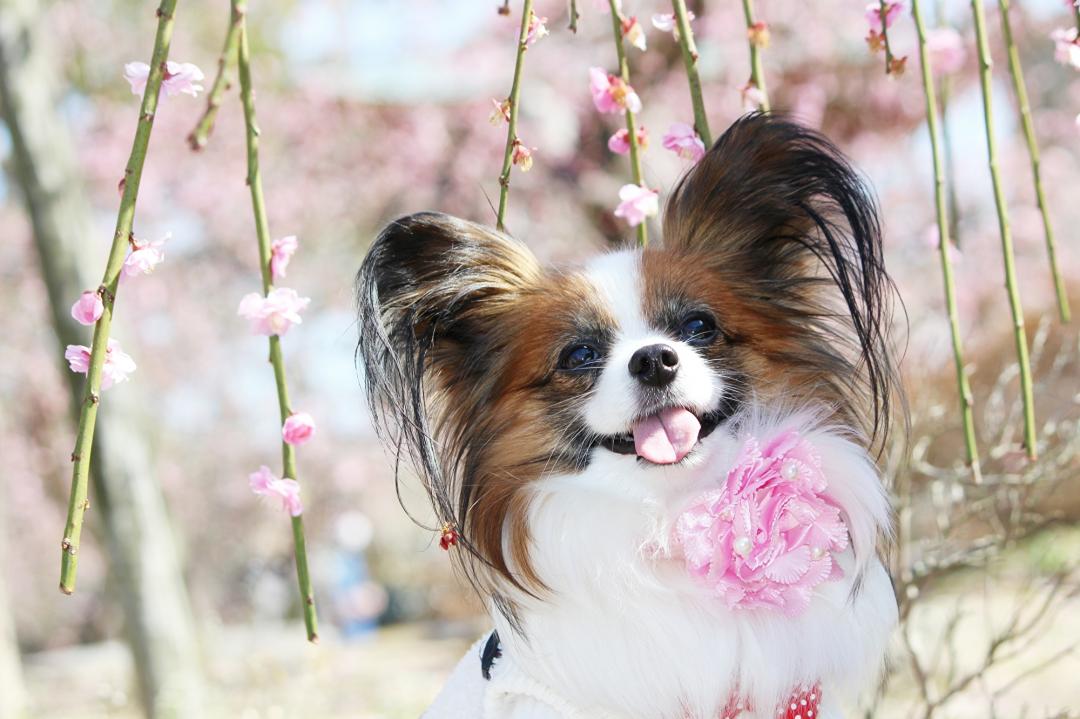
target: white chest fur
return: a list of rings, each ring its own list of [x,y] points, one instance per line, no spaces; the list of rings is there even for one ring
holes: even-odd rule
[[[540,600],[521,599],[523,632],[516,634],[503,617],[495,617],[505,649],[521,672],[584,710],[632,719],[714,719],[735,691],[750,701],[762,719],[795,687],[820,682],[828,703],[857,692],[878,675],[889,635],[898,618],[891,583],[874,550],[879,534],[888,529],[889,505],[872,464],[858,445],[826,430],[806,430],[820,454],[831,494],[843,509],[852,543],[838,559],[845,577],[818,586],[807,611],[792,619],[772,609],[730,609],[685,571],[670,544],[670,523],[688,501],[717,479],[702,476],[693,459],[674,467],[641,466],[637,459],[600,450],[584,474],[551,476],[538,482],[529,518],[535,567],[551,591]],[[697,454],[710,457],[710,465],[736,454],[740,440],[720,429],[704,441]],[[774,420],[742,425],[743,433],[778,425]]]

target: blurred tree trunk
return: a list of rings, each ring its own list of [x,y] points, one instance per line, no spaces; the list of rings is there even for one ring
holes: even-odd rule
[[[197,638],[178,553],[144,433],[137,419],[140,407],[137,382],[107,396],[105,409],[99,414],[91,470],[93,508],[99,513],[114,583],[120,593],[142,701],[148,717],[202,717],[202,673]],[[90,335],[70,318],[69,307],[84,289],[96,287],[99,281],[88,273],[85,251],[91,228],[89,211],[80,191],[80,179],[75,168],[72,140],[59,115],[60,77],[54,64],[55,52],[49,45],[42,4],[37,0],[0,0],[0,110],[12,136],[12,183],[20,187],[31,223],[59,346],[55,353],[69,382],[73,417],[77,415],[83,377],[70,372],[62,360],[64,344],[84,344]],[[58,555],[42,571],[58,570]]]
[[[13,618],[10,612],[3,572],[0,570],[0,719],[16,719],[23,716],[25,695],[22,679],[19,653]],[[6,538],[6,528],[4,522],[4,512],[0,508],[0,555]]]

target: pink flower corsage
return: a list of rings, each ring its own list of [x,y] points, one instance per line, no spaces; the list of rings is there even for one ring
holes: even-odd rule
[[[823,582],[841,578],[844,574],[832,557],[848,547],[848,532],[838,504],[828,493],[828,483],[822,471],[820,458],[812,444],[797,432],[786,430],[762,443],[755,437],[747,438],[736,461],[719,488],[706,492],[678,517],[674,530],[676,544],[681,548],[688,572],[710,586],[731,609],[765,607],[782,610],[788,617],[798,616],[807,608],[814,589]]]

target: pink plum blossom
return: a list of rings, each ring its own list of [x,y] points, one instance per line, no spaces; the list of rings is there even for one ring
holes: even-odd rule
[[[82,293],[79,298],[73,305],[71,309],[71,316],[78,322],[83,325],[89,326],[95,324],[104,312],[104,305],[100,295],[95,291],[87,290]]]
[[[1080,70],[1080,40],[1078,40],[1078,30],[1075,26],[1067,29],[1055,29],[1050,36],[1055,44],[1055,62]]]
[[[270,267],[272,280],[277,280],[286,277],[286,271],[291,258],[298,248],[298,241],[297,237],[293,235],[274,240],[271,245],[271,254]]]
[[[679,38],[678,23],[674,13],[659,13],[652,15],[651,22],[654,27],[664,32],[671,32],[677,42]],[[694,12],[687,10],[687,23],[692,22],[695,18]]]
[[[590,71],[590,89],[595,108],[602,113],[617,113],[625,110],[635,113],[640,112],[642,105],[639,97],[631,86],[618,76],[609,74],[601,68],[593,67]]]
[[[833,556],[848,547],[848,534],[840,506],[831,495],[816,448],[797,432],[788,430],[767,438],[747,437],[737,459],[718,488],[705,492],[678,517],[674,531],[675,545],[681,548],[687,571],[714,591],[731,609],[766,608],[777,609],[792,618],[804,613],[817,586],[844,576]]]
[[[647,39],[644,31],[636,16],[632,16],[621,21],[621,27],[623,36],[630,45],[644,52],[647,48]]]
[[[191,63],[180,63],[170,61],[166,62],[166,69],[163,86],[168,96],[184,93],[195,97],[204,89],[202,85],[196,84],[204,79],[204,73],[195,65]]]
[[[139,96],[143,95],[148,80],[150,69],[148,64],[141,62],[129,62],[124,65],[124,77],[131,87],[132,94]]]
[[[173,96],[179,94],[188,94],[195,98],[205,88],[197,83],[204,79],[204,73],[195,64],[167,61],[162,84],[167,96]],[[129,83],[133,94],[141,96],[145,91],[151,69],[145,62],[131,62],[124,65],[124,77]]]
[[[695,162],[705,155],[705,147],[703,142],[691,125],[684,123],[676,122],[671,125],[662,140],[663,147],[676,153],[681,158]]]
[[[284,336],[292,326],[303,322],[300,313],[310,304],[310,299],[300,297],[296,291],[290,288],[275,288],[265,297],[258,293],[250,293],[243,298],[238,308],[238,314],[251,322],[252,333],[266,336],[277,335]]]
[[[316,428],[314,420],[311,415],[305,412],[297,412],[290,415],[283,424],[282,433],[284,443],[292,445],[300,445],[306,443],[313,435]]]
[[[530,11],[530,17],[527,29],[527,33],[525,43],[527,46],[533,44],[540,39],[550,34],[546,26],[547,17],[539,17],[534,13]]]
[[[528,172],[532,167],[533,162],[532,153],[538,148],[528,148],[520,139],[515,138],[512,147],[512,164],[520,167],[522,172]]]
[[[629,133],[627,129],[623,128],[615,132],[609,139],[607,145],[610,151],[616,154],[627,155],[630,151]],[[643,150],[648,147],[649,136],[646,127],[642,126],[636,130],[638,148]]]
[[[645,221],[646,217],[655,216],[658,212],[658,192],[654,190],[634,184],[626,184],[619,191],[620,202],[614,212],[615,216],[625,219],[631,227],[635,227]]]
[[[165,256],[163,246],[172,236],[167,233],[161,240],[150,242],[133,241],[133,250],[124,261],[121,271],[122,277],[132,277],[145,274],[151,274],[159,263],[164,262]]]
[[[280,479],[274,476],[269,468],[264,465],[260,467],[258,471],[249,475],[249,486],[254,494],[261,496],[278,498],[281,502],[282,508],[295,518],[303,513],[299,483],[293,479],[287,478]]]
[[[882,20],[882,14],[881,5],[877,2],[870,2],[865,9],[865,16],[871,31],[878,34],[883,33]],[[904,11],[904,4],[903,0],[886,0],[884,14],[884,28],[890,28],[896,19]]]
[[[107,344],[106,354],[102,370],[101,389],[105,390],[128,379],[128,375],[135,371],[136,366],[132,358],[123,351],[118,341],[110,338]],[[89,370],[91,355],[91,348],[81,345],[68,345],[65,352],[65,357],[72,372],[86,374]]]
[[[741,98],[744,112],[752,112],[762,108],[765,100],[765,96],[757,85],[751,80],[738,88]]]
[[[930,58],[931,68],[935,75],[944,75],[954,73],[962,67],[966,58],[966,51],[963,40],[957,31],[947,26],[930,30],[927,34],[926,43]]]
[[[491,102],[494,108],[489,117],[489,122],[493,125],[497,126],[504,122],[509,122],[510,118],[510,112],[511,104],[509,99],[499,101],[492,98]]]

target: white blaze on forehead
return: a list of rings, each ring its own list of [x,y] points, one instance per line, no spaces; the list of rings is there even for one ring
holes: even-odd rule
[[[641,336],[649,331],[642,309],[643,299],[643,284],[641,276],[641,256],[637,250],[624,250],[601,255],[589,262],[585,271],[586,278],[593,286],[608,311],[618,322],[618,333],[622,336]]]

